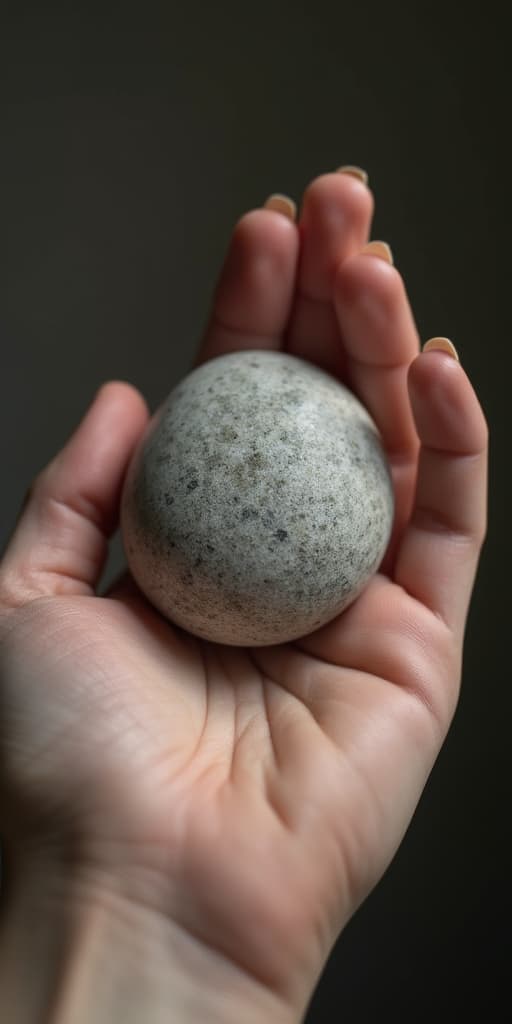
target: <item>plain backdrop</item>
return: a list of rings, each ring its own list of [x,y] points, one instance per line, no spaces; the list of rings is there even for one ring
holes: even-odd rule
[[[0,204],[1,488],[0,547],[8,539],[20,502],[33,476],[62,445],[103,380],[122,377],[138,385],[153,409],[190,366],[205,322],[215,282],[235,220],[277,190],[297,200],[312,177],[350,162],[367,168],[377,204],[372,237],[388,240],[406,282],[422,339],[438,334],[451,337],[479,394],[491,427],[490,526],[467,627],[462,695],[457,715],[406,837],[390,869],[338,941],[311,1004],[307,1024],[464,1020],[472,1009],[480,1020],[498,1020],[493,1004],[504,992],[510,910],[509,831],[510,804],[510,549],[507,493],[510,473],[507,389],[509,370],[509,190],[505,145],[510,126],[505,27],[496,4],[352,2],[210,3],[0,3]],[[121,565],[121,545],[114,544],[107,575]]]

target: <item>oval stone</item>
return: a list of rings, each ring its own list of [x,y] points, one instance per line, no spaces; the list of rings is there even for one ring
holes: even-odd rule
[[[230,645],[269,645],[302,637],[334,618],[358,596],[380,564],[391,534],[394,504],[390,473],[376,426],[359,400],[333,377],[309,363],[281,352],[253,350],[226,354],[197,367],[177,385],[155,415],[132,460],[124,485],[121,506],[121,527],[128,564],[142,592],[165,617],[199,637]]]

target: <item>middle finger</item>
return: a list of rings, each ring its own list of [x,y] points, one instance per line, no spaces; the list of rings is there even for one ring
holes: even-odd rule
[[[297,288],[286,333],[286,350],[292,354],[316,364],[338,377],[343,377],[343,354],[340,331],[333,303],[333,281],[336,270],[343,261],[360,250],[367,240],[373,212],[373,197],[366,184],[351,173],[334,172],[317,177],[305,190],[298,224],[301,244],[297,277]]]

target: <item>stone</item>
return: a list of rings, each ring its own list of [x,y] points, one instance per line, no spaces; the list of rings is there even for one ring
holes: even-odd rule
[[[359,400],[333,377],[308,362],[281,352],[253,350],[227,354],[204,363],[190,372],[173,390],[153,418],[130,464],[121,499],[121,527],[127,560],[135,580],[150,602],[168,619],[193,634],[222,644],[254,646],[275,644],[300,638],[333,619],[354,601],[377,570],[390,538],[394,506],[390,473],[377,428]]]

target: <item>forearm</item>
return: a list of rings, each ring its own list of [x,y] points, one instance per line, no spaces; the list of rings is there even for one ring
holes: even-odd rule
[[[299,1018],[279,998],[238,967],[204,945],[158,912],[134,905],[123,896],[98,891],[44,874],[41,868],[21,875],[3,901],[0,923],[0,1019],[13,1024],[73,1024],[111,1024],[120,1020],[125,1024],[197,1024],[297,1024]]]

